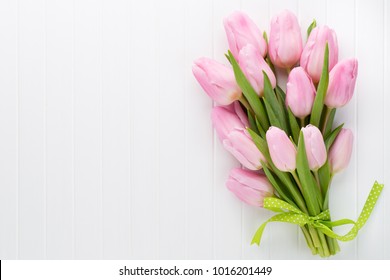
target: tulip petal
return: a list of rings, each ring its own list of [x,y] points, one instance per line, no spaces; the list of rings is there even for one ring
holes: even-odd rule
[[[267,51],[267,45],[264,39],[261,35],[262,34],[260,30],[250,17],[246,14],[240,11],[236,11],[226,18],[225,18],[223,22],[227,37],[230,51],[232,52],[234,57],[238,60],[238,55],[240,51],[246,44],[251,44],[257,48],[260,52],[263,57],[264,57]]]
[[[296,149],[294,145],[290,140],[287,135],[284,131],[277,127],[272,127],[266,132],[266,137],[269,149],[270,154],[272,161],[279,170],[286,172],[292,171],[296,169],[296,157],[297,153]]]
[[[301,67],[303,67],[313,80],[316,84],[320,79],[323,67],[325,47],[327,43],[329,47],[329,65],[328,67],[330,71],[336,64],[338,60],[338,47],[336,34],[333,30],[326,26],[316,27],[312,30],[305,46],[302,52],[300,62]]]
[[[339,172],[347,167],[349,163],[352,154],[353,140],[353,135],[351,130],[343,128],[338,135],[330,149],[329,154],[329,160],[331,168],[331,172],[334,174]]]
[[[194,75],[197,80],[203,89],[209,96],[211,98],[219,104],[222,105],[227,105],[240,98],[242,93],[236,82],[234,74],[232,69],[225,65],[211,59],[207,58],[199,58],[194,62],[195,64],[192,69]]]
[[[273,192],[273,188],[265,175],[255,172],[238,168],[233,168],[230,173],[229,178],[226,183],[227,188],[236,195],[239,199],[248,204],[253,206],[262,207],[263,205],[263,201],[265,197],[272,196]]]
[[[256,170],[261,169],[261,165],[260,161],[265,159],[264,158],[251,139],[242,131],[233,131],[229,134],[228,138],[223,141],[223,146],[234,156],[235,156],[238,161],[247,168],[251,170]]]
[[[269,55],[272,62],[275,65],[282,68],[290,68],[294,66],[299,60],[302,52],[302,40],[300,28],[298,21],[295,15],[291,11],[285,10],[276,16],[271,20],[271,26],[269,42]]]
[[[217,106],[212,109],[211,117],[213,126],[216,130],[218,136],[221,141],[222,141],[227,138],[229,133],[234,130],[244,130],[247,124],[242,122],[238,115],[231,111],[227,108],[219,106]]]
[[[327,152],[321,131],[316,127],[312,125],[309,125],[301,129],[303,133],[305,144],[307,157],[310,169],[315,171],[325,164],[327,157]]]

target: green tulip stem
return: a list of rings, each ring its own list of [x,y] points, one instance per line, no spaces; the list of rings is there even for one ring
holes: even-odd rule
[[[305,126],[305,118],[303,117],[304,118],[300,118],[300,124],[301,128]]]
[[[323,210],[325,210],[329,208],[329,187],[331,184],[333,178],[333,174],[330,175],[328,190],[327,188],[327,190],[325,194],[324,195]]]
[[[255,116],[255,114],[252,108],[248,102],[244,95],[242,95],[239,100],[242,105],[253,115],[251,116]]]
[[[308,246],[311,250],[313,255],[316,255],[317,253],[317,251],[315,247],[314,246],[312,239],[308,230],[307,231],[307,226],[301,226],[301,229],[303,233]]]
[[[302,193],[303,193],[302,186],[299,179],[297,174],[295,170],[294,170],[292,171],[291,172],[291,173],[299,188],[301,192]]]
[[[317,230],[313,227],[312,226],[308,226],[310,234],[312,238],[314,246],[315,247],[318,249],[321,254],[321,250],[323,254],[323,249],[321,245],[321,242],[319,238]]]
[[[322,192],[321,184],[318,172],[318,170],[314,171],[313,172],[315,177],[316,183],[317,181],[317,185],[318,187],[320,192]],[[326,194],[321,194],[324,195]]]
[[[331,112],[331,109],[326,106],[324,106],[325,110],[325,113],[323,125],[321,130],[323,135],[324,135],[324,136],[328,121],[329,121],[329,117]]]
[[[317,229],[313,228],[314,227],[309,226],[309,231],[313,241],[314,245],[317,249],[321,257],[329,257],[330,255],[329,247],[328,247],[326,239],[323,233]],[[302,186],[295,170],[290,172],[297,183],[299,188],[302,193]]]
[[[335,255],[336,251],[335,250],[334,241],[332,240],[336,240],[326,235],[325,236],[329,249],[330,253],[330,255]]]
[[[330,255],[329,247],[328,246],[327,241],[323,232],[321,232],[318,228],[317,230],[320,240],[324,253],[325,258],[326,257],[329,257]]]

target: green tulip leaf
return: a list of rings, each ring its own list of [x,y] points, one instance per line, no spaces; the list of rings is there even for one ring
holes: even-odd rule
[[[284,200],[293,205],[296,206],[296,204],[290,199],[291,195],[288,190],[281,182],[276,176],[275,178],[271,171],[267,168],[266,164],[262,164],[264,172],[271,184],[275,189],[280,197]]]
[[[328,117],[326,125],[323,134],[325,139],[326,138],[328,137],[332,130],[334,119],[336,112],[336,108],[332,108],[330,112]],[[325,110],[327,111],[330,109]]]
[[[281,97],[283,101],[283,104],[285,104],[286,93],[283,90],[278,84],[275,89],[277,96]]]
[[[319,205],[323,205],[318,202],[320,202],[318,198],[320,197],[319,189],[313,178],[313,175],[310,170],[308,162],[307,157],[304,140],[303,132],[301,130],[298,143],[297,164],[297,171],[301,185],[301,190],[309,211],[309,215],[315,215],[319,214],[321,209]]]
[[[288,114],[289,122],[293,139],[296,144],[298,143],[300,127],[299,126],[296,118],[293,114],[290,108],[288,108]]]
[[[340,132],[344,124],[344,123],[337,127],[327,136],[325,140],[325,144],[327,151],[329,150],[335,140],[337,136]]]
[[[268,45],[269,40],[268,42],[268,36],[265,30],[263,33],[263,37],[267,45]]]
[[[309,26],[307,30],[307,37],[309,37],[311,33],[311,32],[317,25],[315,18]]]
[[[247,112],[249,124],[250,129],[252,130],[258,134],[259,134],[259,132],[257,126],[257,125],[254,118],[250,112],[249,111]]]
[[[264,140],[266,136],[266,133],[259,122],[256,116],[255,118],[255,122],[258,129],[259,133]]]
[[[269,78],[265,71],[263,71],[264,81],[264,95],[263,100],[269,104],[268,108],[266,103],[266,109],[269,114],[270,107],[271,108],[275,116],[278,116],[278,121],[279,125],[277,125],[278,127],[282,129],[287,133],[289,133],[287,127],[285,118],[283,118],[283,109],[284,105],[281,106],[273,89]],[[272,125],[274,125],[271,120],[271,116],[269,115],[270,121]],[[275,119],[274,122],[275,124]]]
[[[265,130],[268,129],[269,125],[267,117],[264,106],[260,101],[259,97],[247,79],[244,74],[233,55],[229,50],[228,52],[229,60],[233,68],[234,73],[237,83],[241,89],[244,95],[248,101],[256,116],[259,120],[262,126]]]
[[[269,163],[270,167],[283,184],[285,185],[291,194],[294,201],[303,212],[308,213],[308,208],[307,210],[306,204],[302,196],[302,195],[297,186],[294,182],[290,174],[285,172],[283,172],[276,168],[276,167],[271,160]]]
[[[315,126],[319,127],[324,104],[324,102],[328,86],[329,80],[328,64],[329,56],[329,50],[328,45],[326,42],[325,50],[323,67],[321,76],[313,106],[311,114],[310,123]]]
[[[279,127],[279,128],[283,129],[283,128],[281,124],[280,120],[277,116],[272,107],[267,100],[263,97],[263,99],[262,99],[265,105],[266,110],[270,121],[270,124],[273,126]]]
[[[280,108],[282,108],[281,113],[282,111],[282,118],[284,123],[285,123],[287,131],[285,132],[289,135],[291,135],[291,130],[289,124],[288,113],[287,108],[285,104],[285,95],[283,91],[278,87],[276,87],[275,91],[276,95],[279,105]]]
[[[328,188],[330,183],[331,177],[329,161],[327,160],[323,166],[317,171],[321,186],[321,190],[323,195],[325,194],[325,199],[328,192]]]

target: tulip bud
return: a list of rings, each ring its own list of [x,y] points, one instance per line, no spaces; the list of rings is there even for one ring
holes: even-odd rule
[[[258,50],[263,58],[266,54],[267,50],[267,45],[264,39],[260,30],[256,25],[246,14],[242,12],[236,11],[228,17],[224,19],[224,26],[226,33],[230,50],[235,58],[238,59],[239,52],[245,45],[250,44],[254,46],[256,50]]]
[[[247,45],[242,48],[239,54],[239,64],[247,79],[259,96],[263,96],[264,86],[264,75],[262,71],[265,71],[270,81],[273,88],[276,86],[276,79],[274,74],[269,66],[261,55],[259,51],[252,45]]]
[[[265,197],[269,197],[273,195],[273,188],[265,176],[252,171],[242,169],[238,168],[231,169],[230,175],[226,183],[227,188],[232,192],[242,201],[250,205],[259,207],[263,207],[263,202]]]
[[[268,145],[269,150],[272,161],[279,170],[286,172],[290,172],[296,170],[296,163],[297,151],[294,145],[288,137],[284,131],[277,127],[271,126],[266,134],[266,138]]]
[[[212,123],[216,130],[217,134],[223,145],[242,165],[251,170],[256,170],[261,169],[261,161],[266,161],[246,131],[246,127],[248,124],[248,120],[242,116],[243,122],[236,113],[231,111],[232,108],[220,107],[214,107],[212,111]]]
[[[356,59],[348,59],[340,62],[332,69],[329,75],[329,84],[327,92],[324,103],[331,108],[339,108],[345,105],[349,102],[353,95],[357,76],[358,68],[358,63]]]
[[[347,167],[349,163],[352,154],[353,140],[353,135],[351,129],[342,129],[339,133],[331,147],[329,153],[329,160],[331,169],[331,173],[334,174],[339,172]]]
[[[221,141],[227,138],[229,133],[234,130],[244,130],[248,125],[247,119],[244,119],[244,122],[240,119],[236,113],[231,111],[227,108],[217,106],[212,109],[211,117],[213,125],[216,130],[218,136]]]
[[[296,64],[299,60],[302,52],[302,39],[300,27],[297,19],[295,15],[291,12],[286,9],[279,14],[271,19],[271,24],[269,42],[268,51],[270,58],[273,64],[279,67],[284,68],[290,68]]]
[[[286,97],[286,104],[291,110],[294,115],[299,118],[304,118],[311,113],[316,91],[311,79],[302,67],[295,67],[290,73],[288,77]]]
[[[229,151],[243,166],[251,170],[258,170],[262,168],[261,161],[265,162],[266,160],[256,146],[251,138],[246,134],[244,130],[234,130],[229,133],[228,137],[222,142],[225,149]]]
[[[321,75],[323,66],[325,50],[326,43],[328,43],[329,53],[329,71],[335,66],[338,60],[338,47],[336,34],[333,30],[326,26],[321,27],[317,27],[312,30],[305,46],[301,55],[300,64],[311,77],[315,83],[319,82]]]
[[[325,145],[321,131],[317,127],[312,125],[308,125],[302,129],[304,140],[306,153],[310,169],[314,171],[318,170],[321,167],[325,164],[327,157],[327,153]]]
[[[245,128],[248,127],[249,127],[249,123],[247,113],[245,112],[244,111],[239,101],[236,101],[229,105],[223,107],[229,110],[229,111],[237,115],[240,120],[243,124]]]
[[[216,102],[221,105],[227,105],[240,98],[242,94],[241,90],[237,84],[235,78],[234,74],[232,69],[218,62],[211,59],[205,58],[201,58],[196,60],[192,70],[195,77],[206,93]]]

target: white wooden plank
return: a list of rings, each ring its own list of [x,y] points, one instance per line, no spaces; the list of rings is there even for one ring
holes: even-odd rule
[[[45,36],[44,1],[28,1],[20,0],[19,5],[18,23],[19,31],[19,81],[19,195],[19,259],[40,259],[45,258],[45,231],[46,220],[45,213],[45,161],[44,157],[45,151],[44,143],[45,139],[45,95],[44,74],[45,70],[44,61],[44,40]]]
[[[390,30],[390,6],[388,2],[384,0],[384,16],[385,20],[384,31],[384,91],[383,89],[384,103],[383,102],[384,109],[383,128],[385,136],[384,141],[385,146],[384,149],[384,175],[383,182],[386,187],[384,191],[385,203],[385,210],[384,217],[390,217],[390,191],[388,191],[388,187],[390,183],[390,177],[388,171],[390,167],[390,132],[389,128],[390,122],[390,110],[385,109],[390,107],[390,99],[387,93],[390,92],[390,80],[385,77],[389,77],[390,71],[390,38],[389,34]],[[383,221],[385,230],[384,235],[384,259],[390,259],[390,243],[389,238],[385,238],[390,236],[390,225],[385,218]]]
[[[272,246],[272,236],[273,230],[272,225],[267,226],[263,234],[261,241],[261,246],[251,245],[251,242],[254,235],[259,226],[271,217],[273,213],[267,210],[259,208],[254,207],[249,205],[243,204],[242,213],[242,259],[269,259]]]
[[[47,170],[46,174],[47,186],[47,259],[69,259],[74,257],[73,220],[73,136],[72,131],[73,121],[72,111],[73,101],[73,3],[59,0],[47,1],[46,12],[46,130],[46,156]]]
[[[383,169],[384,157],[383,153],[384,137],[383,125],[384,113],[382,104],[383,102],[383,56],[384,52],[383,47],[384,43],[383,36],[384,21],[383,14],[383,1],[369,1],[371,2],[357,0],[356,4],[357,6],[357,47],[356,54],[359,60],[359,77],[361,77],[358,82],[358,114],[357,145],[358,152],[357,156],[358,208],[359,213],[362,208],[367,197],[369,191],[375,180],[383,182]],[[372,216],[367,223],[365,227],[360,232],[358,238],[358,259],[380,259],[384,257],[383,253],[384,239],[384,224],[383,197],[378,202]],[[367,52],[368,48],[371,54],[375,54],[375,60]],[[367,40],[367,34],[370,34],[370,40]]]
[[[203,259],[212,257],[221,259],[312,258],[300,233],[292,225],[276,224],[267,227],[261,248],[250,246],[249,242],[258,225],[273,213],[241,204],[224,186],[230,170],[239,163],[221,147],[212,129],[209,117],[212,104],[192,77],[191,62],[199,56],[210,56],[227,63],[224,54],[228,49],[222,19],[239,8],[249,14],[262,30],[269,30],[269,18],[283,8],[296,11],[304,33],[314,17],[320,25],[327,24],[337,31],[340,59],[355,56],[359,59],[359,75],[355,96],[347,106],[337,111],[336,123],[345,122],[355,133],[355,148],[349,168],[334,178],[331,196],[332,218],[357,218],[374,179],[388,183],[389,151],[388,111],[389,71],[389,5],[386,1],[336,0],[320,1],[301,0],[169,1],[95,1],[32,1],[21,0],[0,2],[0,36],[3,40],[0,49],[0,216],[0,258],[58,259],[71,258],[133,258],[142,259],[175,258]],[[371,218],[357,240],[340,244],[342,252],[333,259],[390,259],[389,226],[385,219],[390,213],[389,193],[386,188]]]
[[[130,100],[131,138],[131,165],[130,169],[131,187],[131,241],[132,257],[138,259],[157,259],[159,250],[159,195],[159,157],[158,153],[159,143],[158,137],[159,133],[159,107],[158,57],[157,10],[156,4],[154,0],[142,1],[135,0],[131,2],[130,21],[131,34],[130,43]],[[162,96],[166,93],[161,91]]]
[[[212,13],[212,2],[207,0],[200,1],[187,1],[185,9],[186,26],[185,35],[186,47],[185,66],[184,70],[185,76],[185,105],[186,129],[185,133],[186,145],[186,183],[187,191],[186,195],[187,207],[187,237],[186,242],[187,250],[186,258],[191,259],[211,259],[213,255],[213,180],[213,132],[210,117],[212,102],[197,83],[192,74],[191,68],[194,60],[202,56],[212,57],[212,39],[213,31],[211,27],[213,22]],[[199,17],[203,20],[199,21]]]
[[[297,258],[300,251],[303,246],[305,252],[310,250],[306,249],[306,244],[298,227],[289,224],[281,223],[273,223],[268,230],[270,230],[271,238],[270,259],[282,259]],[[296,14],[298,10],[298,1],[270,1],[270,19],[279,13],[283,10],[287,9]],[[285,70],[280,70],[277,72],[278,76],[278,82],[284,89],[285,87],[287,78],[287,74]],[[298,241],[300,237],[303,241],[298,248]]]
[[[241,0],[241,9],[250,16],[253,21],[255,22],[262,32],[265,31],[269,34],[270,26],[270,0]]]
[[[336,175],[333,179],[330,194],[330,207],[332,214],[332,219],[336,220],[343,218],[349,218],[354,219],[359,214],[356,207],[357,197],[357,193],[356,189],[357,183],[357,150],[356,148],[357,140],[354,144],[353,154],[348,168],[341,173]],[[339,61],[343,59],[355,57],[355,2],[352,0],[342,2],[334,0],[328,0],[327,10],[332,12],[327,13],[327,25],[336,31],[339,47]],[[358,88],[353,98],[346,106],[338,110],[336,114],[334,127],[342,123],[345,123],[344,127],[352,130],[355,136],[357,135],[357,102]],[[337,259],[356,259],[357,247],[356,239],[350,242],[338,242],[341,250],[334,258]],[[365,79],[359,72],[358,81]],[[348,205],[344,202],[348,200]]]
[[[227,189],[225,185],[227,179],[230,171],[234,167],[239,166],[239,163],[223,148],[215,132],[214,135],[214,184],[213,189],[214,210],[213,251],[214,258],[221,259],[239,259],[242,255],[242,247],[241,242],[242,238],[241,226],[242,221],[241,202],[231,193]],[[213,13],[214,17],[213,26],[213,58],[221,62],[228,63],[224,55],[228,49],[228,45],[223,24],[223,19],[231,14],[234,10],[240,10],[240,1],[230,1],[214,0]]]
[[[4,41],[0,46],[0,126],[0,160],[0,259],[16,259],[18,256],[18,108],[17,47],[17,2],[9,0],[0,2],[0,37]]]
[[[259,226],[265,221],[273,215],[270,211],[243,204],[242,209],[242,259],[268,259],[270,255],[272,230],[268,227],[264,232],[261,247],[258,247],[250,244],[254,234]],[[243,0],[241,4],[243,11],[248,14],[251,18],[259,27],[261,31],[266,31],[269,35],[270,17],[270,1],[266,0],[261,1],[251,0]]]
[[[297,14],[298,16],[303,38],[303,42],[306,42],[307,38],[307,29],[314,19],[316,20],[318,26],[327,25],[327,16],[328,12],[327,5],[327,1],[322,1],[302,0],[298,0],[298,9]]]
[[[272,0],[274,1],[270,1],[270,18],[271,18],[275,15],[286,9],[291,11],[295,13],[297,13],[298,9],[298,0],[287,1],[283,0]]]
[[[75,180],[75,258],[80,259],[91,259],[101,258],[103,250],[102,235],[102,115],[101,50],[102,36],[101,38],[102,8],[101,3],[89,0],[75,1],[74,44],[74,146],[75,152],[74,156]]]
[[[130,199],[129,178],[130,159],[129,155],[130,149],[129,86],[129,14],[129,2],[125,0],[103,1],[102,46],[102,91],[103,97],[102,106],[102,129],[103,161],[102,165],[103,187],[103,259],[126,259],[130,257]]]
[[[184,29],[186,20],[184,16],[184,2],[177,0],[158,2],[159,62],[159,99],[160,105],[159,112],[160,124],[159,139],[160,169],[159,167],[160,184],[159,195],[160,199],[159,238],[160,236],[159,253],[160,258],[184,258],[186,253],[185,243],[186,235],[186,190],[187,192],[185,165],[187,156],[185,152],[185,100],[184,67],[185,47]]]

